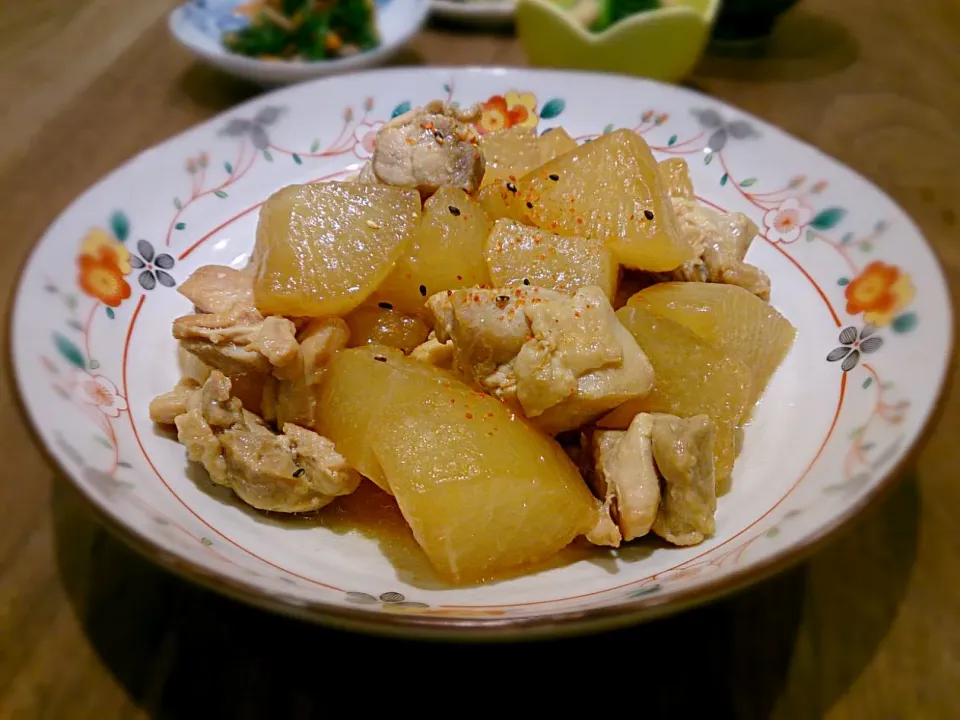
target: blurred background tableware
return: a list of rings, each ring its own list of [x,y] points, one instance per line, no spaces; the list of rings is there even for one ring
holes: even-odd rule
[[[713,31],[712,39],[714,43],[719,44],[754,42],[768,38],[782,14],[797,4],[798,0],[722,0]]]
[[[691,72],[705,48],[721,0],[672,0],[660,3],[655,0],[614,3],[609,0],[519,0],[516,15],[517,35],[530,63],[536,66],[610,72],[639,76],[670,82],[679,82]]]
[[[516,0],[430,0],[431,16],[451,24],[481,28],[509,26],[513,20],[516,7]]]
[[[310,13],[291,13],[292,20],[280,13],[267,0],[191,0],[176,8],[169,16],[169,29],[179,43],[209,64],[227,73],[267,86],[289,84],[317,77],[348,72],[381,64],[399,52],[425,23],[430,9],[428,0],[354,0],[353,6],[372,6],[377,36],[367,47],[343,47],[343,41],[335,34],[326,33],[324,45],[316,48],[294,48],[300,52],[292,59],[268,52],[257,58],[228,48],[230,39],[258,24],[259,16],[266,19],[258,26],[264,29],[251,43],[234,42],[235,47],[249,50],[272,45],[292,44],[284,31],[310,20]],[[317,22],[328,22],[327,17],[320,17],[317,10]],[[355,18],[347,18],[347,22],[356,23]]]

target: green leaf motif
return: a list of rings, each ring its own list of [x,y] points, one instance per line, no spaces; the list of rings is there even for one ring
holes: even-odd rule
[[[231,163],[229,162],[225,162],[224,164],[224,168],[228,174],[233,174],[233,167]]]
[[[870,387],[873,381],[873,377],[867,377],[864,381],[862,385],[863,389],[866,389]]]
[[[605,126],[603,130],[603,134],[607,134],[611,133],[614,129],[614,124],[610,123]]]
[[[115,311],[110,307],[106,307],[105,310],[107,317],[111,320],[115,318]]]
[[[174,225],[176,230],[184,230],[186,226],[184,222],[179,222]]]
[[[173,201],[173,206],[174,204],[175,209],[179,210],[182,209],[182,205],[181,201],[179,197],[175,197]]]
[[[228,197],[227,193],[221,190],[216,190],[213,194],[219,198],[223,199]]]
[[[677,135],[673,135],[669,138],[668,142],[668,146],[672,146],[676,143],[678,138]]]
[[[721,176],[720,180],[720,184],[721,186],[725,186],[728,181],[729,177],[727,173],[725,173]]]
[[[750,187],[754,185],[758,182],[757,178],[752,177],[743,180],[738,184],[742,187]]]
[[[94,440],[99,444],[108,449],[113,449],[113,445],[104,437],[99,435],[95,435]]]
[[[404,101],[395,107],[391,114],[391,119],[399,116],[411,110],[411,103],[408,101]]]
[[[780,532],[780,530],[776,525],[768,530],[763,534],[768,538],[774,538],[778,536]]]
[[[838,279],[837,284],[840,286],[845,286],[850,283],[849,278],[843,277],[842,277]]]
[[[310,146],[309,153],[315,153],[319,150],[320,144],[319,139],[314,139]]]
[[[653,594],[660,591],[662,587],[660,584],[656,584],[630,593],[629,598],[634,599],[639,598]]]
[[[58,332],[54,332],[53,336],[54,342],[59,352],[65,359],[78,368],[82,369],[86,369],[86,362],[82,353],[74,343],[66,337]]]
[[[449,93],[450,93],[452,89],[450,85],[446,83],[444,83],[442,87],[443,87],[444,92]]]
[[[866,241],[862,241],[859,245],[860,250],[863,252],[870,252],[873,248],[872,243]]]
[[[918,323],[918,319],[915,313],[910,312],[899,315],[892,321],[892,329],[897,333],[906,333],[914,329]]]
[[[92,371],[93,370],[99,369],[101,365],[99,361],[91,358],[88,362],[89,367]]]
[[[545,103],[540,112],[541,119],[551,119],[560,115],[565,108],[565,100],[558,98],[554,98]]]
[[[272,154],[266,149],[265,148],[262,152],[263,156],[268,162],[272,162],[273,160]]]
[[[204,546],[208,547],[212,546],[212,542],[209,538],[205,537],[202,537],[200,541]]]
[[[111,228],[116,238],[122,242],[126,241],[129,235],[130,226],[129,219],[123,211],[117,210],[111,215],[110,220]]]
[[[854,238],[854,232],[847,232],[842,236],[840,240],[841,244],[849,244]]]
[[[294,153],[293,152],[292,157],[293,161],[297,164],[300,165],[303,163],[302,159],[298,154]]]
[[[831,207],[821,211],[811,220],[810,225],[818,230],[823,231],[828,230],[839,224],[846,214],[846,210],[838,207]]]
[[[712,162],[714,155],[711,151],[711,153],[707,153],[704,157],[704,165],[708,165]]]

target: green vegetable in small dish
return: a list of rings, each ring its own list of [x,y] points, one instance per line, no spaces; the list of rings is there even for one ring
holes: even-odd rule
[[[234,53],[266,60],[297,60],[316,61],[348,56],[371,49],[379,45],[380,39],[373,0],[255,0],[242,7],[251,18],[249,26],[237,32],[223,34],[223,41],[226,48]]]
[[[639,13],[657,9],[669,4],[669,0],[554,0],[555,4],[559,6],[566,12],[581,26],[593,32],[602,32],[625,18]]]

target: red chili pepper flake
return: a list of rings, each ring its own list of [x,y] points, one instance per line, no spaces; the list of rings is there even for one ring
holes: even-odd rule
[[[474,418],[473,414],[468,412],[468,413],[465,414],[466,419],[471,420]]]
[[[416,142],[415,141],[413,138],[406,138],[406,143],[412,145]]]
[[[476,294],[474,295],[473,296],[473,300],[475,303],[479,303],[480,301],[480,296]]]
[[[551,224],[551,228],[557,228],[558,224],[558,222],[557,221],[553,221]]]
[[[392,310],[393,309],[393,305],[391,303],[387,302],[379,302],[378,305],[380,308],[388,310]]]
[[[581,315],[579,311],[575,311],[574,313],[574,317],[579,318],[581,317]]]
[[[412,279],[412,274],[410,273],[406,273],[405,277],[406,277],[407,280]]]
[[[460,216],[461,212],[460,209],[455,206],[451,205],[447,207],[449,208],[448,209],[451,214],[455,216]]]
[[[534,244],[537,245],[541,244],[542,240],[542,238],[538,236],[534,238]]]
[[[458,281],[462,281],[462,275],[458,275],[456,276]]]
[[[427,289],[425,285],[421,284],[419,287],[419,291],[421,295],[425,297],[427,294]]]
[[[630,219],[631,221],[635,219],[635,215],[633,214],[632,213],[629,217],[629,221]]]
[[[559,180],[559,175],[555,174],[551,174],[548,176],[550,180],[557,181]]]
[[[546,259],[546,255],[544,254],[540,254],[539,257],[539,259],[545,261]]]
[[[579,224],[583,224],[584,221],[582,217],[578,217],[577,219],[577,223]]]
[[[451,404],[455,404],[456,400],[453,398],[451,398],[450,401]]]
[[[474,160],[479,160],[480,158],[480,153],[478,152],[474,152]],[[476,140],[471,140],[471,142],[475,144],[476,142]]]
[[[644,215],[647,220],[652,221],[655,217],[653,212],[649,209],[644,211]]]
[[[491,418],[495,417],[494,413],[492,412],[488,412],[487,415],[487,417]]]
[[[376,355],[375,357],[374,355],[374,360],[381,362],[387,362],[387,358],[381,355]]]

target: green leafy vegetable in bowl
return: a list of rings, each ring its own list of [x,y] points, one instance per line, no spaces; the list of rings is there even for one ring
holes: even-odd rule
[[[224,34],[223,40],[225,47],[234,53],[264,59],[315,61],[343,57],[374,48],[381,43],[373,0],[262,0],[247,4],[252,17],[250,25],[237,32]]]
[[[670,4],[668,0],[553,0],[556,4],[562,8],[580,25],[593,32],[602,32],[618,22],[632,15],[660,8]]]

